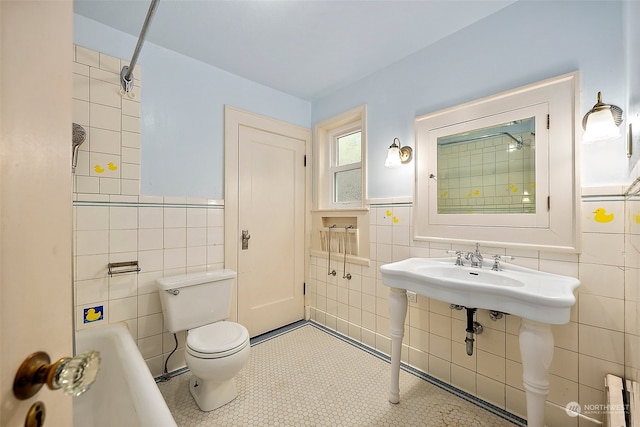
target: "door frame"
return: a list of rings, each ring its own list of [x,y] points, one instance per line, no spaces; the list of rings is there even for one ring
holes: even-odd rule
[[[225,105],[224,114],[224,214],[224,251],[225,267],[238,272],[238,249],[241,232],[238,219],[239,211],[239,129],[241,125],[280,135],[304,141],[306,160],[304,193],[305,191],[304,246],[304,281],[308,284],[308,273],[309,252],[311,237],[310,233],[311,227],[312,173],[312,161],[311,157],[312,149],[312,133],[310,129],[264,116],[259,115]],[[234,285],[231,314],[229,318],[235,322],[238,318],[238,311],[237,292],[238,286],[237,281]],[[304,307],[305,319],[309,319],[309,304],[305,293],[304,298]]]

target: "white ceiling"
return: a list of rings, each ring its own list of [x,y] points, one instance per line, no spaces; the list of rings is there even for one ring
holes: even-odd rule
[[[307,100],[316,99],[381,69],[511,4],[516,0],[377,0],[373,1],[351,0],[255,0],[251,1],[193,0],[160,0],[147,34],[146,40],[267,86]],[[74,0],[75,13],[138,37],[151,0]]]

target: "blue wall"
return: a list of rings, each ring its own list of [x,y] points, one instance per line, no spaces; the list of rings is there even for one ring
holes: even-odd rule
[[[639,96],[638,79],[628,77],[638,72],[638,61],[629,55],[638,44],[638,33],[628,15],[640,18],[640,8],[632,2],[606,1],[538,1],[520,0],[492,15],[387,68],[312,103],[287,95],[147,42],[140,57],[143,81],[142,98],[142,195],[155,195],[223,198],[223,108],[226,104],[307,127],[362,104],[368,104],[368,173],[369,199],[412,196],[413,166],[389,170],[383,166],[387,148],[395,137],[414,147],[413,120],[417,116],[573,71],[581,70],[582,86],[581,112],[585,112],[595,103],[597,91],[602,91],[604,100],[625,108],[635,92],[635,105]],[[582,186],[591,186],[629,183],[629,173],[638,158],[626,159],[625,132],[619,140],[581,145]],[[75,43],[113,56],[130,59],[138,39],[75,14],[74,19]]]
[[[142,78],[141,130],[142,136],[141,165],[141,195],[182,196],[216,199],[224,199],[223,152],[224,123],[223,118],[224,105],[228,105],[306,127],[310,127],[311,107],[310,103],[237,76],[161,47],[145,41],[138,61]],[[76,14],[74,18],[74,44],[130,61],[135,48],[137,38]]]
[[[622,6],[621,2],[581,1],[533,1],[521,0],[496,13],[387,68],[333,94],[313,103],[312,122],[316,123],[362,103],[368,104],[368,148],[369,198],[411,196],[413,186],[413,168],[387,169],[383,166],[387,148],[396,136],[405,144],[414,145],[413,119],[417,116],[580,69],[582,80],[582,111],[586,112],[596,101],[597,91],[601,90],[605,101],[625,107],[625,69],[622,26]],[[618,141],[582,146],[582,186],[627,182],[628,164],[623,137]]]

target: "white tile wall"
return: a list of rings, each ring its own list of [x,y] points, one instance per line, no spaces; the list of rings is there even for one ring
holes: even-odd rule
[[[581,284],[576,293],[577,301],[568,324],[552,326],[555,344],[554,358],[550,369],[552,390],[548,397],[546,423],[550,426],[595,426],[602,421],[597,415],[593,418],[569,419],[564,410],[565,404],[572,400],[584,404],[602,403],[604,398],[604,374],[611,373],[640,380],[640,294],[640,201],[584,199],[582,209],[583,251],[580,255],[551,253],[520,249],[490,248],[489,252],[512,254],[518,258],[512,262],[526,267],[580,278]],[[479,310],[476,317],[485,327],[483,334],[477,336],[474,354],[467,357],[464,343],[465,313],[450,310],[448,304],[418,296],[418,303],[410,303],[405,327],[402,360],[417,368],[522,417],[526,413],[518,335],[521,320],[516,316],[506,316],[498,322],[490,321],[486,310]],[[371,206],[370,228],[371,266],[361,268],[360,302],[361,320],[357,325],[362,342],[388,354],[390,349],[389,338],[388,288],[382,284],[378,268],[382,264],[410,256],[444,256],[444,250],[451,249],[451,244],[411,242],[411,207]],[[340,289],[350,285],[339,280],[330,285],[325,274],[327,260],[311,257],[309,302],[313,319],[337,331],[342,322],[351,322],[352,318],[342,317],[336,299]],[[347,335],[353,329],[346,327]]]
[[[83,126],[87,132],[87,139],[80,147],[76,172],[74,178],[74,188],[77,193],[94,194],[120,194],[139,195],[140,136],[140,97],[131,98],[120,95],[120,69],[125,61],[75,45],[74,50],[73,80],[74,84],[73,95],[73,120]]]
[[[140,82],[136,80],[137,95],[134,99],[119,95],[119,72],[124,61],[75,45],[74,80],[74,121],[83,125],[88,132],[88,138],[80,148],[80,154],[75,176],[74,213],[74,286],[77,330],[112,322],[126,322],[153,374],[161,375],[164,359],[173,348],[173,336],[164,332],[161,306],[155,283],[156,279],[165,275],[219,269],[224,266],[224,211],[221,202],[198,199],[151,197],[139,196],[140,164]],[[107,266],[110,262],[129,261],[139,261],[141,272],[109,276]],[[84,324],[84,309],[101,307],[102,320]],[[183,352],[179,351],[171,360],[170,366],[174,369],[184,366]]]

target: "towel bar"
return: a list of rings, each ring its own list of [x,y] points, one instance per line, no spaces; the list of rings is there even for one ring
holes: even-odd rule
[[[109,276],[113,276],[115,274],[121,274],[133,272],[137,273],[141,270],[138,264],[138,260],[133,261],[110,263],[108,265],[108,272]],[[122,270],[118,270],[114,271],[114,269],[124,269]]]

